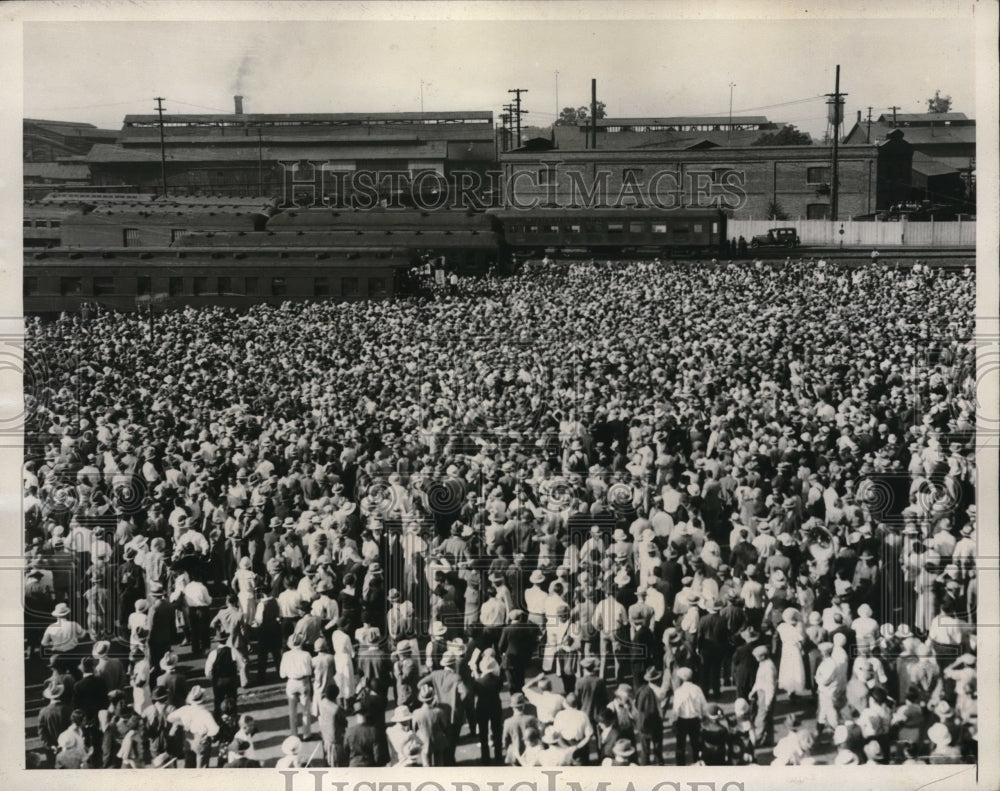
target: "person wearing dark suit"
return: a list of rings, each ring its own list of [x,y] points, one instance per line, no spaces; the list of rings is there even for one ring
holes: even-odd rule
[[[729,650],[729,637],[725,621],[719,613],[717,604],[714,599],[708,599],[703,603],[706,611],[699,619],[697,632],[695,636],[695,651],[700,660],[700,685],[706,694],[718,696],[721,690],[721,674],[722,662]]]
[[[606,759],[614,760],[614,746],[621,737],[616,714],[610,708],[603,708],[598,715],[598,726],[596,730],[596,736],[598,751],[597,762],[598,766]]]
[[[259,587],[256,594],[260,597],[252,625],[257,638],[257,684],[263,683],[266,673],[268,657],[272,658],[275,668],[275,673],[279,672],[282,653],[282,628],[279,605],[268,589],[264,587]]]
[[[663,721],[658,690],[653,687],[662,681],[662,673],[656,666],[650,666],[644,673],[643,682],[636,690],[634,703],[637,717],[638,730],[639,761],[640,765],[663,765]]]
[[[764,644],[756,630],[751,625],[741,633],[741,644],[734,649],[732,657],[732,674],[737,698],[750,699],[750,693],[756,678],[758,661],[752,656],[755,648]]]
[[[50,756],[54,756],[58,749],[58,736],[69,727],[71,720],[72,707],[63,699],[66,695],[66,691],[63,685],[58,682],[47,687],[42,694],[48,699],[49,703],[39,711],[37,728],[39,737]]]
[[[162,584],[153,581],[150,585],[150,594],[152,599],[147,616],[148,620],[149,635],[147,639],[149,649],[148,654],[151,671],[150,684],[155,685],[157,676],[160,671],[160,662],[169,651],[175,640],[175,613],[174,606],[165,598]]]
[[[455,765],[455,751],[466,712],[466,701],[470,691],[456,668],[459,658],[456,654],[447,651],[442,658],[442,667],[421,679],[420,686],[429,685],[433,688],[438,706],[446,710],[449,724],[449,741],[445,756],[446,765]]]
[[[511,693],[519,692],[523,689],[526,672],[535,652],[540,632],[536,625],[527,622],[526,613],[521,610],[514,610],[509,615],[510,622],[501,632],[498,648],[509,684]]]
[[[99,676],[95,675],[96,661],[93,657],[85,657],[79,665],[83,676],[75,684],[73,694],[73,708],[84,711],[83,729],[86,745],[92,750],[87,764],[93,768],[102,767],[102,746],[103,740],[98,717],[99,712],[108,706],[109,699],[106,682]]]
[[[629,626],[622,629],[622,637],[619,647],[619,651],[623,651],[628,658],[628,662],[633,688],[638,688],[643,682],[646,669],[651,666],[662,667],[663,658],[662,653],[662,643],[658,641],[650,628],[646,625],[644,620],[635,617]]]
[[[344,746],[347,752],[348,766],[353,767],[378,767],[385,766],[388,760],[388,756],[384,748],[384,738],[380,738],[375,726],[369,722],[367,703],[360,700],[355,702],[354,711],[355,717],[353,722],[349,725],[344,736]]]

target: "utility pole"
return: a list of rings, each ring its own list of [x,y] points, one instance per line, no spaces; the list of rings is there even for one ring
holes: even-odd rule
[[[830,120],[832,125],[833,135],[831,193],[830,212],[830,219],[836,221],[838,217],[839,184],[838,161],[839,131],[842,117],[841,106],[842,97],[848,94],[840,92],[840,66],[839,63],[836,67],[835,86],[835,92],[826,96],[832,96],[832,110],[830,114]]]
[[[521,136],[521,116],[528,113],[522,113],[521,106],[521,93],[528,93],[528,89],[515,88],[507,91],[511,93],[515,94],[515,111],[516,132],[517,148],[520,148],[522,143]]]
[[[263,197],[263,182],[262,133],[260,127],[257,128],[258,146],[258,197]]]
[[[161,164],[161,183],[162,195],[167,196],[167,185],[165,165],[165,144],[164,135],[163,112],[162,101],[165,99],[162,97],[153,97],[158,104],[156,109],[159,115],[159,132],[160,142]]]
[[[866,143],[870,143],[871,118],[872,110],[873,108],[869,106],[867,109],[868,111],[867,120]]]
[[[893,127],[896,128],[897,126],[897,120],[896,111],[903,108],[897,106],[893,106],[888,109],[891,109],[893,113]]]
[[[597,99],[596,78],[592,78],[591,85],[591,148],[596,150],[597,146]]]
[[[728,140],[729,144],[731,147],[732,133],[732,117],[733,95],[734,83],[729,83],[730,91],[729,115]]]
[[[557,69],[555,72],[555,119],[558,121],[560,117],[560,111],[558,95],[559,79],[559,72]]]

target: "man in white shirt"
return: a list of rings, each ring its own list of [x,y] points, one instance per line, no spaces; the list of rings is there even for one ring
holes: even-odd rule
[[[311,724],[310,697],[313,669],[310,655],[302,648],[303,634],[293,634],[288,641],[289,650],[282,655],[278,676],[287,680],[286,687],[286,696],[288,701],[289,729],[292,735],[298,736],[298,709],[301,707],[304,724],[304,740],[309,738]]]
[[[563,696],[551,691],[551,682],[543,673],[525,682],[523,693],[530,703],[535,707],[537,718],[542,727],[553,724],[556,716],[566,705]]]
[[[49,649],[54,653],[68,653],[75,649],[87,634],[86,630],[77,623],[69,619],[71,612],[69,606],[64,602],[58,604],[51,614],[56,618],[56,622],[47,627],[42,637],[41,646]]]
[[[557,712],[553,721],[553,726],[563,740],[572,747],[572,753],[574,758],[584,765],[588,764],[589,754],[589,746],[594,735],[593,726],[587,714],[578,707],[578,702],[575,692],[570,692],[565,696],[564,707]]]
[[[219,727],[211,713],[202,705],[204,698],[204,689],[196,684],[189,692],[184,705],[169,714],[166,720],[177,728],[182,728],[185,732],[185,750],[186,768],[207,768],[212,752],[213,740],[219,731]]]
[[[596,607],[592,619],[592,626],[597,630],[600,643],[600,676],[604,677],[608,653],[612,653],[614,657],[615,673],[616,678],[620,676],[620,671],[618,655],[618,634],[620,630],[628,625],[627,614],[623,605],[615,599],[611,590],[608,590],[604,598]]]
[[[191,579],[183,589],[183,596],[188,609],[191,632],[190,638],[193,656],[199,656],[209,648],[210,632],[210,613],[209,609],[212,603],[212,597],[204,583],[196,579]]]
[[[707,705],[707,701],[701,688],[692,682],[693,672],[690,667],[680,667],[676,672],[676,677],[682,683],[674,690],[673,705],[673,712],[676,718],[674,725],[676,740],[676,761],[679,766],[686,765],[686,743],[690,739],[694,763],[699,760],[701,747],[701,721]]]

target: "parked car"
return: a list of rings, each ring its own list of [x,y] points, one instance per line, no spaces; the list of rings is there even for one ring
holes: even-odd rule
[[[785,227],[787,228],[770,228],[766,234],[755,235],[751,241],[751,247],[756,248],[770,246],[794,247],[799,245],[800,241],[795,228]]]

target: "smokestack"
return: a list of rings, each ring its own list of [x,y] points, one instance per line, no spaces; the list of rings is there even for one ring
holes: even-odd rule
[[[235,115],[244,115],[243,106],[243,96],[241,95],[234,96],[235,108]]]
[[[597,104],[596,79],[592,79],[591,121],[591,149],[597,149]]]
[[[861,110],[857,110],[857,124],[860,125],[862,119],[862,115]]]

